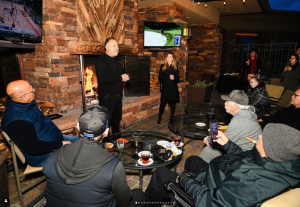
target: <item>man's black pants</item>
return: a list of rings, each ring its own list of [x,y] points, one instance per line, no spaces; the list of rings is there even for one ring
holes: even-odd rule
[[[178,174],[164,167],[161,167],[156,169],[156,170],[153,174],[150,182],[145,193],[147,198],[148,206],[154,207],[155,206],[159,207],[165,202],[167,203],[166,204],[171,201],[174,201],[174,196],[171,192],[166,189],[164,185],[166,181],[170,181],[175,184]],[[185,172],[190,172],[195,173],[199,169],[208,166],[208,164],[199,157],[197,156],[191,156],[186,160],[185,165]],[[156,202],[158,204],[148,204],[152,202]]]
[[[101,106],[105,106],[108,110],[110,114],[110,118],[109,122],[112,129],[112,133],[116,133],[120,132],[120,122],[122,118],[122,96],[120,95],[109,95],[101,96],[99,94],[99,105]]]

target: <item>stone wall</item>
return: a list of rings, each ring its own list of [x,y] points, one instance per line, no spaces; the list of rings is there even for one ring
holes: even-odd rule
[[[80,41],[77,26],[78,24],[77,19],[76,0],[70,0],[66,1],[60,0],[48,0],[43,2],[43,40],[41,44],[36,44],[35,51],[31,53],[22,54],[21,57],[25,79],[29,81],[36,90],[36,97],[37,101],[49,101],[54,103],[57,111],[67,110],[82,107],[80,76],[80,68],[79,55],[73,55],[69,54],[67,44],[71,41]],[[121,40],[121,44],[132,45],[137,44],[137,0],[124,0],[123,14],[124,16],[124,31],[125,37]]]
[[[217,24],[211,23],[213,24],[200,24],[191,27],[192,31],[192,35],[189,40],[188,64],[187,68],[188,72],[187,77],[188,75],[188,81],[192,84],[199,80],[201,75],[205,73],[206,74],[215,74],[219,73],[220,67],[221,54],[222,44],[222,35],[220,32],[220,26]]]

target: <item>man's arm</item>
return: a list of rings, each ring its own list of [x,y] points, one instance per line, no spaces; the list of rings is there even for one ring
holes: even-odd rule
[[[6,131],[11,140],[12,140],[29,154],[33,155],[37,155],[49,153],[59,148],[63,145],[63,141],[52,141],[54,142],[40,141],[38,140],[34,126],[34,125],[26,121],[17,120],[10,123],[7,127]]]
[[[240,206],[251,206],[269,199],[280,193],[289,187],[289,184],[283,179],[279,176],[273,174],[266,171],[261,171],[260,174],[256,174],[249,170],[242,175],[238,173],[235,175],[234,173],[228,177],[223,180],[222,184],[217,187],[213,189],[209,189],[206,185],[202,185],[191,177],[184,177],[182,180],[183,186],[185,191],[189,196],[193,198],[195,206],[221,206],[225,207]],[[276,186],[276,188],[271,186]]]
[[[131,191],[128,185],[127,184],[126,174],[122,163],[119,161],[114,171],[112,181],[112,191],[114,195],[116,202],[117,206],[120,207],[127,207],[131,199]]]

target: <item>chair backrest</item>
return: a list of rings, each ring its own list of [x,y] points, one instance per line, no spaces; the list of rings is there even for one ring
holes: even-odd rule
[[[1,132],[4,137],[10,145],[12,147],[14,147],[15,151],[15,152],[23,164],[24,162],[25,164],[25,158],[23,154],[20,150],[17,145],[13,143],[13,142],[6,133],[2,130],[1,131]]]
[[[266,89],[268,93],[269,97],[270,100],[275,101],[279,101],[280,98],[283,92],[284,88],[283,86],[272,85],[266,84]]]
[[[270,85],[276,85],[281,86],[281,79],[277,78],[271,78],[270,83]]]
[[[282,107],[280,108],[285,108],[291,105],[291,97],[294,93],[293,91],[289,90],[285,90],[285,91],[281,97],[278,103],[277,102],[277,106]]]

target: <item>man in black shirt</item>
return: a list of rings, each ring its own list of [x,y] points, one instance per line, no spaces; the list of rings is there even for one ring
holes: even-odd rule
[[[271,116],[267,116],[257,120],[260,124],[263,129],[268,123],[282,123],[294,128],[300,130],[300,89],[297,89],[294,94],[291,98],[291,106],[288,107],[275,113],[275,114]]]
[[[129,81],[129,75],[125,73],[122,63],[120,59],[116,57],[119,52],[119,47],[117,41],[113,38],[108,38],[105,42],[105,46],[106,50],[105,53],[97,58],[95,65],[98,83],[99,105],[104,106],[109,110],[111,119],[110,124],[112,131],[112,133],[116,133],[120,131],[119,128],[119,123],[122,118],[122,96],[123,82]]]

